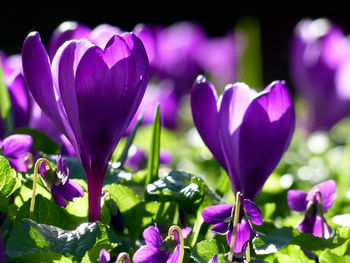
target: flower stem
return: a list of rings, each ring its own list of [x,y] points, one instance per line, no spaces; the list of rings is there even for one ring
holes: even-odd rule
[[[179,262],[177,263],[181,263],[183,262],[184,250],[184,241],[182,233],[182,230],[176,225],[174,225],[170,227],[168,231],[168,237],[174,236],[172,237],[176,240],[178,238],[180,239],[180,253]],[[178,235],[178,237],[176,237],[173,232],[176,231]]]
[[[173,224],[177,224],[178,223],[179,215],[179,207],[177,203],[175,205],[175,209],[173,221]]]
[[[319,189],[316,189],[315,194],[318,194],[320,199],[320,204],[321,210],[320,212],[321,216],[322,232],[322,238],[326,237],[325,236],[324,220],[323,211],[323,199],[322,194]]]
[[[104,176],[101,176],[97,174],[87,174],[88,193],[89,209],[89,222],[95,222],[100,220],[101,214],[101,200],[103,181]]]
[[[249,240],[248,242],[245,253],[246,253],[246,263],[249,263],[250,261],[250,247]]]
[[[131,263],[131,261],[128,253],[124,252],[123,252],[119,254],[115,262],[116,263],[122,263],[124,261],[126,263]]]
[[[30,208],[29,218],[32,219],[34,214],[35,200],[36,195],[37,179],[39,166],[41,162],[45,162],[50,168],[52,171],[53,169],[53,168],[50,162],[45,158],[39,158],[36,162],[34,168],[34,174],[32,192],[32,197],[31,201]]]
[[[230,246],[229,256],[228,258],[229,262],[232,262],[234,252],[234,247],[236,236],[236,230],[239,218],[240,213],[241,201],[241,193],[238,191],[236,194],[235,206],[234,210],[233,225],[233,229]]]

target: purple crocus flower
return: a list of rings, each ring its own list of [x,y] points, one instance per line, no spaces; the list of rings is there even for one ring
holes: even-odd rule
[[[15,127],[18,128],[26,126],[29,122],[31,110],[31,102],[29,94],[25,82],[21,73],[21,62],[17,55],[7,57],[3,54],[0,54],[5,84],[8,89],[9,94],[13,113]],[[0,130],[0,137],[4,137],[4,131],[3,126]]]
[[[220,86],[224,86],[227,83],[233,83],[237,78],[237,62],[241,52],[242,52],[238,46],[236,39],[235,33],[231,31],[226,35],[222,37],[210,38],[206,39],[198,48],[197,53],[197,60],[201,68],[208,74],[213,78],[214,82]]]
[[[74,21],[66,21],[59,25],[54,31],[50,39],[48,51],[49,56],[51,60],[52,60],[57,51],[66,41],[75,40],[87,39],[92,43],[100,47],[100,48],[104,48],[113,35],[119,35],[123,33],[121,29],[107,24],[102,24],[98,26],[92,30],[84,24]]]
[[[180,99],[182,96],[190,91],[193,82],[198,74],[202,73],[202,71],[198,65],[196,55],[196,51],[198,47],[207,37],[205,32],[199,24],[183,21],[174,24],[168,27],[156,26],[152,25],[148,26],[138,26],[135,30],[145,45],[147,52],[150,56],[152,71],[159,79],[170,79],[175,85],[175,92],[177,99]]]
[[[90,40],[91,29],[85,25],[74,21],[66,21],[61,24],[56,28],[51,36],[49,43],[48,50],[48,55],[49,55],[51,62],[60,46],[64,44],[66,41],[73,40],[77,40],[85,38],[89,40]]]
[[[106,249],[102,249],[100,252],[99,257],[99,263],[106,263],[110,262],[111,256],[110,258],[110,254],[109,251],[108,253]]]
[[[175,244],[172,245],[175,246],[175,252],[171,253],[167,245],[166,241],[164,241],[157,226],[150,226],[143,231],[143,237],[146,243],[146,245],[137,250],[134,255],[132,259],[134,263],[175,263],[179,262],[180,252],[180,244],[175,239]]]
[[[28,166],[25,158],[30,151],[33,143],[33,139],[30,135],[18,134],[13,135],[9,136],[2,141],[0,139],[0,150],[5,157],[5,158],[9,160],[9,164],[10,164],[12,168],[19,172],[27,172]]]
[[[133,34],[116,35],[111,38],[104,49],[94,45],[86,40],[68,41],[57,51],[51,65],[44,47],[37,32],[33,32],[28,35],[24,42],[22,50],[23,72],[30,91],[38,104],[45,113],[68,139],[71,143],[84,169],[87,179],[89,199],[89,221],[98,221],[100,217],[102,184],[109,160],[119,140],[132,119],[143,97],[148,81],[148,62],[147,55],[141,41]]]
[[[127,166],[129,166],[133,171],[137,171],[141,169],[143,164],[147,163],[148,154],[139,148],[133,145],[129,148],[128,157],[126,161]],[[173,155],[166,150],[164,149],[160,149],[159,158],[159,163],[163,165],[167,165],[171,163],[173,160]]]
[[[331,234],[332,230],[328,225],[323,214],[332,206],[336,198],[336,182],[333,180],[329,180],[319,184],[315,186],[307,193],[300,190],[289,190],[287,196],[288,204],[291,209],[300,212],[305,212],[305,216],[301,223],[297,227],[298,230],[305,233],[309,233],[315,236],[328,238]],[[320,194],[322,197],[322,203],[321,201]]]
[[[174,90],[174,86],[172,82],[167,80],[163,80],[157,84],[149,84],[147,88],[146,92],[137,112],[134,117],[126,131],[126,135],[130,134],[133,130],[137,122],[139,115],[143,113],[142,125],[147,125],[153,123],[156,110],[158,104],[159,104],[161,117],[161,125],[169,129],[174,129],[177,127],[178,119],[178,102]]]
[[[294,128],[295,117],[293,104],[285,83],[281,81],[275,81],[259,93],[242,83],[237,83],[227,86],[224,92],[218,100],[214,86],[201,75],[195,83],[191,96],[191,105],[194,122],[200,135],[216,159],[228,173],[231,181],[232,188],[235,193],[240,192],[247,199],[254,200],[265,182],[278,163],[290,142]]]
[[[73,201],[73,198],[78,197],[84,197],[84,191],[82,187],[75,181],[68,178],[69,174],[69,169],[66,163],[66,160],[61,157],[61,155],[57,155],[56,158],[57,168],[53,171],[46,169],[46,164],[43,162],[40,164],[39,171],[45,183],[50,190],[52,194],[54,201],[55,199],[56,204],[62,207],[66,207],[66,203],[65,200],[69,201]]]
[[[238,254],[242,253],[245,249],[249,241],[251,235],[256,237],[258,236],[257,232],[253,229],[252,224],[258,225],[262,225],[262,218],[261,213],[259,209],[252,201],[248,199],[244,199],[241,209],[240,218],[239,217],[236,233],[236,237],[234,247],[234,253]],[[233,213],[233,205],[227,204],[217,204],[219,205],[214,205],[207,208],[202,211],[202,215],[205,222],[209,224],[216,224],[210,231],[216,234],[227,235],[227,241],[229,245],[231,244],[233,225],[232,221],[233,221],[232,215]]]
[[[291,75],[296,88],[307,102],[306,105],[308,108],[307,127],[310,132],[318,130],[328,130],[339,121],[350,114],[350,100],[349,71],[345,68],[350,54],[350,44],[348,39],[343,33],[340,28],[325,19],[312,20],[304,19],[296,26],[291,43],[290,54],[290,63]]]

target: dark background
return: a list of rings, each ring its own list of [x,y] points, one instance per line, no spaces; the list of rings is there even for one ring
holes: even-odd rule
[[[78,8],[73,9],[70,5],[65,6],[61,3],[58,7],[53,4],[46,8],[42,6],[38,8],[31,6],[25,7],[21,6],[21,13],[18,6],[1,10],[0,23],[0,49],[8,55],[19,53],[24,39],[29,32],[33,30],[39,31],[43,42],[47,43],[50,35],[57,26],[64,21],[71,20],[81,22],[92,28],[102,23],[106,23],[117,26],[126,31],[131,31],[137,23],[148,22],[170,25],[180,20],[190,20],[200,22],[211,36],[220,36],[233,28],[238,19],[248,16],[257,18],[261,27],[262,52],[264,81],[265,85],[277,79],[284,79],[290,82],[288,70],[288,43],[294,27],[301,19],[307,17],[315,19],[322,17],[329,18],[340,26],[346,34],[350,34],[350,9],[334,4],[322,7],[316,6],[309,8],[285,4],[281,6],[257,6],[253,3],[248,7],[233,6],[219,2],[205,8],[200,4],[193,6],[179,5],[174,2],[166,2],[166,4],[150,6],[149,2],[142,4],[135,2],[128,4],[119,1],[115,7],[101,1],[88,5],[86,4]]]

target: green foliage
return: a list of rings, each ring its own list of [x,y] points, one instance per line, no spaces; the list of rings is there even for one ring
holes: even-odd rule
[[[8,161],[4,157],[0,155],[0,198],[8,197],[9,196],[21,186],[21,174],[17,173],[14,169],[12,169]]]
[[[114,233],[105,225],[101,223],[86,223],[82,224],[72,231],[67,231],[54,226],[43,224],[39,224],[32,220],[28,219],[23,219],[15,228],[11,234],[6,245],[6,252],[9,257],[21,257],[28,254],[54,251],[52,252],[62,254],[74,260],[79,261],[84,257],[85,253],[102,244],[112,247],[116,247],[118,243],[118,240]],[[96,250],[93,252],[94,255],[90,255],[95,259],[99,258]]]
[[[222,254],[225,252],[224,247],[221,243],[214,239],[209,239],[211,240],[205,240],[198,243],[197,244],[193,250],[191,257],[196,261],[194,262],[207,263],[214,255],[218,254]]]

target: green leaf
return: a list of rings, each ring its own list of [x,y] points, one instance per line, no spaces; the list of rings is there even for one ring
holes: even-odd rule
[[[111,244],[112,246],[116,246],[118,241],[116,237],[108,227],[99,222],[81,224],[77,229],[70,231],[66,231],[54,226],[43,224],[39,224],[32,220],[28,219],[23,219],[12,232],[6,244],[6,251],[8,256],[14,258],[33,253],[47,251],[52,251],[66,256],[75,260],[80,261],[87,251],[99,244]]]
[[[111,195],[112,199],[116,202],[121,213],[125,224],[129,231],[134,235],[138,234],[142,229],[142,217],[146,215],[146,211],[144,202],[134,194],[134,192],[129,188],[125,186],[116,184],[111,184],[104,187],[104,190],[107,190]]]
[[[53,251],[40,251],[42,252],[37,252],[29,254],[26,254],[20,257],[16,258],[16,263],[36,263],[41,262],[64,263],[72,263],[73,261],[65,256],[60,254]]]
[[[34,213],[33,218],[37,223],[57,226],[58,227],[71,230],[76,228],[80,224],[86,221],[86,217],[77,215],[69,214],[66,209],[59,206],[52,200],[46,198],[39,194],[36,197]],[[20,208],[16,217],[15,224],[19,224],[23,218],[29,218],[29,211],[31,199],[29,199]],[[73,200],[81,199],[82,198],[77,198]]]
[[[159,161],[160,147],[161,128],[160,115],[160,108],[158,103],[155,116],[153,124],[151,142],[149,155],[148,164],[148,173],[145,184],[146,186],[151,183],[157,180],[158,178]]]
[[[293,238],[293,232],[291,228],[281,228],[283,229],[278,229],[273,232],[266,235],[265,235],[261,233],[260,232],[259,237],[253,239],[253,246],[255,250],[255,253],[259,255],[263,255],[277,252],[279,250],[287,246]]]
[[[319,262],[322,263],[330,263],[334,262],[335,263],[349,263],[350,261],[350,257],[348,256],[341,256],[337,255],[330,250],[328,249],[327,249],[321,253],[319,257]]]
[[[6,158],[0,155],[0,196],[1,198],[10,196],[11,194],[21,186],[21,174],[16,172],[14,169],[12,169],[9,163],[6,159]]]
[[[159,201],[168,201],[177,202],[182,210],[188,213],[195,214],[203,200],[206,190],[203,180],[188,173],[180,171],[172,170],[163,180],[159,180],[151,184],[147,185],[145,198],[146,200]]]
[[[5,129],[8,133],[14,130],[14,119],[12,109],[11,102],[8,89],[6,86],[3,73],[1,59],[0,61],[0,105],[1,121],[3,121]]]
[[[214,255],[218,254],[222,254],[226,251],[224,251],[224,246],[216,240],[215,239],[211,239],[209,240],[205,240],[198,243],[197,244],[193,251],[191,255],[191,258],[195,260],[197,262],[203,263],[207,263]]]
[[[46,134],[40,131],[34,129],[26,128],[19,128],[21,129],[16,129],[16,133],[21,134],[27,134],[33,137],[33,143],[32,148],[37,150],[42,151],[46,154],[58,154],[60,151],[60,145],[50,139]]]
[[[265,203],[262,210],[262,213],[264,220],[268,220],[268,219],[272,218],[273,215],[276,209],[276,203],[271,203],[271,202],[269,203]]]
[[[328,239],[321,238],[314,236],[311,234],[301,232],[296,229],[292,228],[289,228],[293,230],[293,236],[294,236],[290,244],[294,244],[306,249],[312,251],[316,253],[321,251],[327,248],[334,247],[333,243],[332,245],[332,240]]]
[[[293,263],[311,263],[315,262],[315,261],[307,257],[304,252],[299,246],[294,245],[290,245],[285,248],[280,250],[276,253],[272,254],[265,258],[267,260],[270,262],[279,263],[284,263],[288,262]]]

